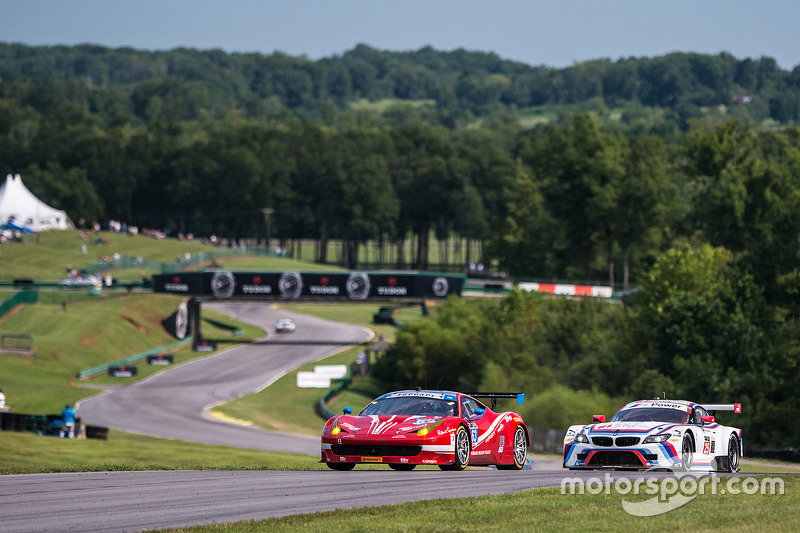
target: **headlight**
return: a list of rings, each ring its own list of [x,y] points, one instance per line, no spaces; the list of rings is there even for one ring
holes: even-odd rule
[[[589,439],[587,435],[583,433],[578,433],[580,434],[575,435],[575,441],[579,443],[589,443]]]
[[[330,431],[329,429],[331,435],[337,435],[345,430],[342,429],[338,424],[338,420],[332,422],[333,419],[329,419],[326,424],[326,427],[330,427]]]
[[[417,436],[423,436],[427,435],[434,429],[443,423],[445,419],[443,419],[431,424],[423,427],[416,431]]]
[[[643,442],[644,444],[653,443],[662,443],[667,441],[672,435],[668,433],[663,433],[665,434],[651,435],[646,437]]]

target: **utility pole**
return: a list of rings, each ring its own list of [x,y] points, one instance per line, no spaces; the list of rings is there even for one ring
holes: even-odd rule
[[[274,209],[270,208],[262,208],[262,212],[264,216],[265,220],[266,232],[266,252],[268,256],[271,253],[270,250],[271,249],[270,244],[271,239],[270,224],[270,216],[274,213]]]

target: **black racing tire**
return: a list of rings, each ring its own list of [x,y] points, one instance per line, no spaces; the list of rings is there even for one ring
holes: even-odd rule
[[[727,457],[727,467],[728,471],[734,473],[739,470],[739,461],[740,457],[739,440],[735,434],[731,434],[729,438],[728,450]]]
[[[402,464],[389,464],[389,467],[394,470],[399,471],[409,471],[413,470],[417,466],[414,464],[406,464],[400,463]]]
[[[347,471],[351,470],[355,467],[355,463],[345,463],[341,462],[335,463],[327,462],[326,465],[331,469],[338,471]]]
[[[445,470],[462,471],[468,466],[471,449],[471,440],[469,431],[467,430],[465,426],[459,426],[455,438],[455,446],[454,463],[447,465],[439,465],[440,469]]]
[[[527,443],[524,426],[518,425],[515,430],[512,443],[513,449],[513,458],[514,462],[511,464],[498,464],[497,467],[500,470],[521,470],[527,461]]]
[[[681,471],[690,471],[693,465],[694,447],[694,443],[690,434],[686,433],[683,438],[681,449]]]

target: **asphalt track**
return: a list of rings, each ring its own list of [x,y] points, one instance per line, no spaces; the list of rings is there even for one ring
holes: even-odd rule
[[[254,343],[226,350],[211,356],[197,359],[154,375],[131,385],[110,388],[106,393],[84,400],[78,404],[77,413],[86,424],[110,427],[134,433],[180,440],[261,450],[290,452],[318,456],[320,451],[319,438],[293,435],[224,422],[209,416],[208,408],[260,390],[288,372],[308,363],[316,361],[354,344],[365,342],[373,333],[361,327],[340,324],[312,317],[275,310],[266,304],[207,304],[206,307],[229,313],[239,320],[272,331],[276,319],[289,316],[297,323],[297,329],[294,333],[274,334]]]
[[[136,531],[267,518],[328,510],[383,505],[429,499],[479,496],[558,486],[565,477],[592,477],[600,474],[563,471],[558,460],[533,458],[532,469],[517,471],[475,469],[459,472],[419,469],[408,473],[387,470],[321,471],[156,471],[45,474],[0,476],[0,532],[49,531]],[[276,311],[265,305],[216,305],[212,307],[232,314],[241,320],[270,330],[279,316],[292,316],[298,326],[296,333],[279,335],[180,365],[131,385],[110,388],[106,393],[80,402],[78,412],[84,422],[142,434],[182,440],[262,450],[284,451],[319,456],[319,438],[291,435],[222,422],[208,415],[207,408],[262,389],[291,370],[368,339],[370,331],[297,314]],[[614,472],[615,477],[628,475]]]

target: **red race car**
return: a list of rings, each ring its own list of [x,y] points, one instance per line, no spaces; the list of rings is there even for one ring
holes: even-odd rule
[[[385,464],[396,470],[412,470],[417,465],[438,465],[441,470],[464,470],[468,465],[477,466],[495,465],[500,469],[521,469],[526,462],[529,434],[521,416],[512,412],[494,413],[497,398],[516,398],[519,404],[524,403],[524,393],[489,393],[467,394],[455,392],[416,389],[387,393],[375,399],[356,416],[349,407],[344,409],[344,414],[329,418],[323,429],[321,439],[321,459],[333,470],[350,470],[358,463]],[[489,398],[493,401],[491,410],[475,398]]]

